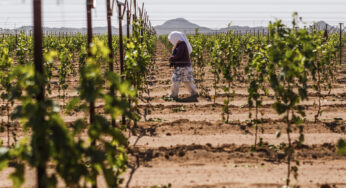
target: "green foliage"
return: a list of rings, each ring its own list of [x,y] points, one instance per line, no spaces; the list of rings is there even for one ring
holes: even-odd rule
[[[221,70],[222,75],[227,85],[223,87],[224,92],[226,92],[227,97],[224,101],[223,118],[228,124],[229,120],[229,116],[230,114],[229,109],[229,105],[230,101],[234,98],[235,94],[235,90],[234,89],[232,93],[231,90],[231,85],[236,79],[238,72],[238,68],[240,67],[242,54],[240,46],[240,41],[239,39],[235,37],[234,33],[230,31],[230,32],[226,34],[224,39],[221,42],[221,48],[224,49],[223,52],[222,56],[224,59],[224,63],[220,64],[219,66]],[[228,115],[225,119],[224,114]]]
[[[130,81],[134,86],[137,90],[141,91],[143,90],[145,85],[146,85],[146,75],[145,75],[148,71],[148,64],[150,63],[151,57],[148,48],[151,45],[144,42],[147,36],[141,36],[140,32],[141,28],[141,26],[137,23],[135,23],[133,32],[132,36],[128,41],[126,47],[126,53],[125,57],[126,67],[126,79]]]
[[[211,68],[210,70],[213,75],[214,82],[213,80],[214,95],[212,96],[215,105],[216,101],[217,93],[218,92],[219,86],[218,86],[220,79],[220,75],[221,71],[219,65],[223,64],[224,62],[224,58],[221,56],[223,55],[222,52],[223,50],[221,44],[221,40],[219,39],[215,39],[217,40],[212,41],[210,45],[212,45],[211,58],[210,64]]]
[[[342,156],[346,156],[346,140],[344,139],[339,139],[338,143],[337,144],[337,153]]]
[[[308,68],[314,82],[313,89],[317,92],[318,96],[318,110],[315,116],[315,122],[321,116],[323,111],[321,109],[322,91],[331,91],[332,87],[332,83],[334,80],[334,70],[335,72],[337,45],[335,35],[330,37],[329,40],[323,38],[323,33],[321,32],[313,31],[310,36],[312,41],[309,45],[304,46],[304,51],[306,52],[309,63],[306,64],[307,69]]]
[[[145,92],[149,92],[147,80],[151,65],[150,64],[154,61],[155,49],[156,37],[151,35],[146,31],[142,32],[143,26],[141,20],[137,20],[139,21],[133,23],[133,30],[131,38],[127,40],[126,48],[125,61],[125,76],[126,78],[136,90],[135,96],[130,98],[129,99],[133,113],[134,127],[135,129],[137,123],[140,119],[140,114],[138,106],[138,102],[141,97]]]
[[[73,56],[65,46],[65,44],[61,44],[60,49],[58,53],[59,54],[58,57],[60,61],[60,65],[58,67],[59,82],[58,86],[59,96],[61,96],[64,100],[66,97],[66,89],[68,89],[68,84],[66,81],[70,75],[70,74],[74,72],[73,63],[72,65],[73,60]],[[62,97],[60,94],[61,89],[63,92]]]
[[[289,186],[291,171],[296,179],[298,176],[298,161],[296,161],[297,166],[291,166],[291,162],[294,151],[290,134],[292,131],[292,123],[299,127],[300,131],[300,138],[298,141],[299,145],[304,141],[303,126],[300,126],[305,116],[304,110],[300,104],[301,101],[307,99],[307,84],[310,64],[315,60],[315,56],[314,52],[316,48],[314,46],[314,41],[311,34],[310,36],[306,29],[299,30],[295,29],[296,25],[300,22],[301,18],[298,18],[297,14],[293,14],[293,19],[292,23],[294,29],[287,28],[281,21],[269,24],[270,38],[270,43],[266,48],[269,62],[268,66],[269,82],[271,87],[275,93],[275,102],[273,107],[278,114],[283,114],[287,125],[286,129],[288,137],[288,145],[285,149],[285,152],[288,158],[288,169],[286,186]]]
[[[9,49],[5,46],[7,46],[5,42],[4,44],[0,45],[0,80],[1,100],[3,103],[1,106],[1,110],[2,114],[6,113],[7,117],[7,124],[6,122],[8,141],[8,145],[10,145],[10,128],[14,125],[11,125],[10,118],[10,110],[11,106],[13,106],[14,102],[11,93],[12,86],[9,74],[8,74],[12,69],[14,65],[13,59],[10,56]],[[13,136],[16,141],[16,133],[12,132]]]
[[[257,144],[258,127],[259,117],[258,119],[259,112],[259,108],[262,107],[263,100],[263,96],[268,94],[269,92],[266,84],[268,80],[268,66],[267,68],[268,62],[267,53],[265,49],[265,44],[251,40],[247,46],[247,52],[249,56],[249,60],[247,65],[245,68],[245,73],[247,74],[249,86],[248,89],[248,96],[249,116],[250,120],[251,118],[251,123],[255,125],[255,142],[254,147],[256,150]],[[252,119],[252,113],[251,111],[254,106],[255,108],[255,119]]]
[[[168,39],[168,35],[160,35],[159,38],[160,41],[164,44],[166,48],[170,51],[173,49],[173,46]]]
[[[17,59],[16,59],[19,64],[26,64],[32,62],[33,57],[32,56],[33,49],[32,48],[32,38],[27,36],[26,36],[24,32],[21,32],[19,35],[15,45],[15,54]]]
[[[157,38],[149,33],[142,25],[143,21],[133,22],[133,35],[126,40],[125,75],[119,75],[108,70],[105,62],[109,62],[109,50],[106,46],[106,36],[97,36],[89,51],[92,56],[88,56],[86,37],[80,34],[71,36],[61,35],[47,35],[44,39],[44,62],[45,74],[41,75],[35,72],[33,65],[32,37],[22,32],[16,35],[9,35],[1,38],[0,47],[0,83],[3,106],[9,118],[19,122],[29,136],[18,143],[6,147],[0,142],[0,171],[11,163],[17,168],[10,176],[14,187],[19,187],[25,182],[24,175],[26,167],[48,169],[48,163],[53,173],[44,173],[43,182],[46,187],[56,187],[58,178],[72,186],[83,186],[81,180],[95,185],[97,176],[102,175],[109,187],[117,187],[122,183],[121,175],[125,170],[127,141],[122,132],[122,127],[113,127],[109,119],[117,120],[123,115],[136,124],[141,115],[138,106],[138,101],[143,99],[143,94],[149,92],[147,78],[155,60],[155,45]],[[298,147],[304,141],[303,126],[305,115],[301,102],[308,97],[308,82],[312,81],[312,87],[318,94],[319,106],[315,120],[322,115],[321,102],[323,91],[331,91],[334,79],[334,72],[337,68],[336,55],[341,46],[337,35],[330,35],[327,41],[319,31],[301,29],[292,29],[278,21],[269,24],[269,36],[239,35],[231,32],[215,35],[204,35],[196,31],[195,35],[188,36],[194,50],[191,55],[197,80],[197,85],[207,98],[210,90],[203,86],[206,70],[210,70],[213,75],[214,103],[220,90],[227,94],[223,107],[224,120],[228,121],[230,113],[229,107],[235,95],[234,84],[235,80],[246,79],[248,86],[248,97],[249,117],[256,128],[255,141],[255,149],[257,144],[257,132],[260,125],[259,115],[263,102],[263,97],[269,94],[269,90],[274,93],[275,102],[272,106],[278,114],[283,116],[287,124],[288,143],[281,146],[288,158],[288,168],[287,187],[290,183],[290,173],[297,179],[299,160],[292,165],[294,149],[290,135],[295,126],[299,132]],[[57,77],[59,91],[63,91],[64,100],[68,94],[66,90],[70,88],[66,78],[77,76],[77,68],[79,76],[78,96],[71,99],[64,110],[68,114],[75,112],[83,112],[90,117],[76,120],[68,129],[60,115],[60,106],[50,99],[37,100],[37,95],[43,85],[51,95],[52,79]],[[340,138],[337,153],[345,156],[345,141]],[[164,35],[158,38],[171,52],[172,45]],[[249,58],[245,68],[246,75],[241,75],[243,68],[241,61],[245,53]],[[103,113],[95,110],[95,102],[104,104]],[[300,23],[300,18],[294,14],[293,28]],[[184,107],[172,108],[172,112],[184,112]],[[20,103],[13,111],[9,111],[14,102]],[[114,88],[114,95],[110,94],[107,88]],[[7,131],[12,130],[15,138],[15,128],[7,127]],[[79,64],[76,68],[73,62],[78,58]],[[118,43],[113,42],[114,49],[118,49]],[[118,36],[113,36],[113,41],[118,41]],[[253,107],[255,111],[254,118],[252,112]]]
[[[112,72],[107,71],[102,74],[100,62],[104,62],[108,58],[109,50],[101,41],[95,39],[93,44],[90,49],[92,56],[88,58],[81,70],[80,75],[80,84],[78,88],[80,94],[79,99],[74,99],[70,107],[84,106],[85,113],[96,113],[89,111],[92,107],[91,105],[95,104],[96,100],[100,100],[105,103],[105,112],[110,115],[113,119],[117,119],[121,114],[126,114],[131,118],[131,114],[129,104],[121,98],[121,94],[130,97],[134,96],[134,91],[130,89],[130,85],[126,82],[122,82],[119,76]],[[79,127],[88,127],[88,142],[84,143],[87,147],[84,148],[84,158],[89,160],[88,173],[88,180],[93,184],[95,184],[96,177],[102,173],[109,187],[117,187],[122,181],[120,175],[126,170],[125,166],[127,158],[125,149],[127,144],[127,140],[119,128],[113,127],[109,121],[103,116],[99,114],[89,114],[91,118],[88,124],[81,119],[76,121]],[[111,95],[103,90],[104,84],[113,85],[115,90],[116,96]],[[81,135],[81,132],[76,133]]]
[[[294,152],[293,141],[290,134],[295,126],[299,132],[299,137],[297,141],[298,147],[301,146],[304,140],[304,126],[302,125],[305,120],[305,109],[301,102],[308,99],[308,89],[312,84],[312,88],[317,92],[319,100],[318,108],[315,120],[322,114],[321,103],[321,99],[323,99],[322,91],[326,91],[331,92],[333,80],[335,82],[334,73],[337,68],[336,59],[337,50],[340,50],[340,45],[339,36],[335,34],[331,34],[327,39],[323,37],[323,33],[315,30],[299,29],[297,26],[303,23],[301,18],[294,12],[291,28],[283,24],[280,20],[269,24],[267,35],[253,35],[249,34],[237,35],[232,32],[210,35],[206,35],[200,34],[197,30],[195,35],[189,35],[189,39],[194,49],[191,57],[195,67],[197,77],[201,76],[199,80],[203,80],[205,66],[207,66],[205,62],[209,62],[210,70],[213,76],[213,84],[214,93],[212,96],[215,105],[218,92],[222,89],[226,94],[227,98],[224,100],[223,111],[224,120],[227,122],[230,112],[228,108],[235,93],[230,90],[235,80],[245,80],[241,74],[242,65],[241,61],[245,54],[249,57],[248,61],[245,65],[246,81],[248,85],[248,97],[249,117],[251,120],[251,125],[255,125],[256,130],[254,148],[256,148],[257,142],[257,134],[260,124],[259,114],[263,113],[260,109],[263,104],[263,98],[268,95],[270,90],[274,95],[274,100],[273,109],[283,118],[287,125],[286,130],[288,137],[288,144],[283,148],[288,159],[288,167],[287,186],[289,186],[291,172],[296,179],[298,176],[298,169],[299,161],[295,160],[295,165],[291,165]],[[171,49],[167,36],[160,36],[161,42]]]
[[[45,83],[45,79],[41,75],[36,74],[32,65],[23,65],[15,67],[10,74],[11,81],[16,81],[12,91],[13,95],[12,97],[20,101],[22,104],[16,107],[12,114],[12,119],[19,119],[24,129],[33,132],[29,140],[25,139],[23,140],[13,148],[2,154],[0,158],[2,162],[10,160],[17,162],[16,171],[12,173],[10,177],[13,181],[15,187],[18,187],[24,183],[24,165],[28,165],[32,167],[45,167],[49,161],[56,166],[56,171],[48,175],[45,173],[42,178],[44,180],[43,184],[50,187],[54,187],[57,182],[56,178],[58,174],[68,183],[77,182],[84,173],[79,173],[86,170],[81,160],[80,144],[74,142],[73,137],[68,131],[64,123],[59,115],[59,108],[50,100],[38,101],[35,97],[39,91],[39,87]],[[69,170],[68,176],[63,170]]]
[[[189,40],[193,49],[193,50],[190,56],[191,56],[191,60],[193,63],[195,74],[194,74],[197,79],[196,82],[196,86],[201,89],[204,90],[202,83],[204,82],[205,72],[205,68],[207,64],[204,55],[205,57],[205,49],[206,39],[205,35],[201,35],[198,31],[198,29],[196,29],[196,31],[195,35],[192,36],[192,35],[189,36]],[[200,94],[204,94],[206,93],[202,93]]]
[[[130,82],[124,81],[116,73],[102,70],[102,63],[108,59],[109,49],[104,46],[104,42],[95,39],[95,43],[91,46],[91,57],[87,58],[87,53],[83,36],[71,37],[76,44],[80,44],[79,51],[76,51],[76,47],[68,39],[60,38],[59,40],[66,42],[58,44],[57,37],[52,36],[45,38],[45,47],[51,51],[45,50],[44,59],[45,75],[36,73],[27,55],[23,59],[29,61],[21,64],[14,65],[9,49],[10,44],[3,41],[0,47],[0,68],[2,99],[10,102],[18,100],[19,104],[11,114],[11,118],[18,121],[30,135],[27,139],[22,140],[11,148],[0,145],[0,169],[6,168],[10,162],[15,164],[16,169],[10,176],[14,187],[19,187],[25,182],[24,175],[26,166],[44,170],[41,183],[46,187],[56,187],[58,178],[62,179],[67,185],[76,186],[82,186],[81,180],[94,184],[97,176],[102,174],[109,187],[116,187],[122,183],[120,176],[125,170],[127,158],[126,152],[127,140],[120,129],[112,126],[106,117],[110,116],[115,119],[124,114],[130,119],[134,118],[129,103],[120,97],[122,95],[130,98],[135,96],[136,92]],[[60,115],[60,108],[51,99],[36,100],[41,88],[46,86],[49,94],[51,90],[50,81],[54,75],[54,61],[59,59],[61,64],[58,68],[59,84],[63,90],[67,88],[66,78],[74,74],[73,63],[75,52],[80,52],[79,67],[80,79],[78,90],[79,96],[73,99],[67,106],[67,113],[83,110],[88,113],[89,106],[97,100],[104,103],[105,115],[94,114],[92,122],[88,122],[83,119],[76,120],[69,131]],[[111,95],[104,88],[111,85],[115,88],[115,95]],[[51,173],[47,173],[47,164],[54,169]],[[84,135],[87,128],[87,138]],[[154,51],[151,46],[150,52]]]

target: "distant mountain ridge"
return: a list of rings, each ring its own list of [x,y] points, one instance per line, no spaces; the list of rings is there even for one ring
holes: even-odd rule
[[[217,31],[206,27],[202,27],[187,20],[183,18],[176,18],[178,19],[169,20],[162,24],[154,27],[157,33],[157,34],[161,35],[168,34],[173,31],[178,30],[185,33],[194,33],[197,28],[199,29],[199,32],[204,33],[212,33]]]
[[[219,29],[215,30],[207,27],[203,27],[193,23],[183,18],[178,18],[169,20],[162,24],[154,27],[158,35],[164,35],[168,34],[173,31],[180,31],[189,34],[193,34],[198,27],[199,32],[205,34],[227,32],[231,30],[244,33],[247,32],[267,32],[267,27],[260,27],[238,26],[232,26]],[[86,34],[86,28],[52,28],[44,27],[43,30],[44,32],[60,34],[58,33],[79,33]],[[33,26],[25,26],[15,29],[0,29],[0,33],[14,33],[17,31],[24,31],[28,33],[33,30]],[[327,25],[329,30],[335,30],[336,28],[331,26],[327,23],[323,21],[320,21],[315,23],[316,28],[325,29]],[[96,34],[102,35],[107,33],[107,27],[93,27],[93,33]],[[112,29],[112,33],[116,35],[118,34],[118,28],[114,27]],[[126,34],[126,25],[123,28],[123,33]]]
[[[219,29],[215,30],[205,27],[202,27],[187,20],[183,18],[176,18],[178,19],[169,20],[162,24],[163,25],[155,26],[156,33],[160,35],[164,35],[168,34],[173,31],[177,30],[186,33],[191,34],[195,33],[196,28],[198,28],[200,33],[208,34],[209,33],[222,33],[230,31],[228,30],[233,30],[239,32],[245,33],[246,32],[252,32],[258,33],[267,32],[268,28],[263,26],[259,27],[239,26],[232,26]],[[329,30],[332,30],[336,29],[336,28],[323,21],[315,22],[316,28],[323,29],[325,29],[327,25]]]
[[[168,34],[172,31],[177,30],[186,33],[190,34],[195,33],[195,31],[198,27],[199,32],[207,34],[208,33],[215,33],[226,32],[230,30],[242,31],[243,32],[253,30],[260,31],[267,30],[267,28],[265,27],[258,27],[238,26],[233,26],[225,28],[217,29],[217,30],[199,26],[199,25],[192,23],[187,20],[183,18],[179,18],[167,21],[163,24],[155,27],[156,32],[160,35]]]

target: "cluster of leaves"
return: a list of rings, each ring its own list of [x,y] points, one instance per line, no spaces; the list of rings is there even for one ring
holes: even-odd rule
[[[159,39],[161,43],[163,43],[167,50],[168,48],[169,52],[173,49],[173,46],[168,39],[168,35],[161,35],[157,38]]]
[[[152,66],[152,62],[154,61],[155,49],[156,37],[152,35],[145,29],[143,33],[143,27],[140,20],[135,21],[137,22],[133,22],[133,31],[131,37],[127,41],[126,45],[125,64],[125,74],[126,80],[128,80],[137,91],[136,96],[128,99],[132,104],[133,111],[136,112],[134,122],[135,126],[140,117],[140,113],[138,107],[138,102],[141,96],[145,93],[149,92],[147,80],[149,71]]]
[[[8,147],[10,144],[10,134],[11,130],[10,112],[10,108],[13,106],[14,102],[11,92],[11,91],[13,87],[11,83],[10,75],[7,73],[13,68],[14,64],[13,60],[10,56],[10,53],[8,48],[6,48],[6,42],[3,42],[0,46],[0,80],[1,100],[3,105],[1,105],[1,113],[3,116],[5,111],[7,118],[6,126],[7,130],[7,140]],[[12,134],[16,142],[16,136],[15,127],[11,127],[13,128]],[[5,124],[2,119],[2,121],[0,126],[1,132],[2,132],[4,128],[3,125]]]
[[[330,36],[333,37],[329,40],[324,37],[322,32],[320,32],[313,30],[310,35],[312,38],[313,43],[311,44],[310,48],[313,48],[315,50],[309,54],[310,62],[308,65],[308,68],[311,73],[311,76],[314,83],[312,88],[317,92],[318,96],[318,110],[315,116],[315,120],[316,122],[321,114],[322,116],[321,101],[323,98],[322,91],[331,91],[332,87],[332,83],[334,80],[334,73],[336,66],[336,61],[337,43],[334,35]]]
[[[251,39],[247,45],[247,49],[246,51],[249,57],[248,63],[245,69],[245,73],[247,74],[249,86],[248,89],[248,97],[249,117],[251,120],[251,124],[255,126],[255,135],[254,150],[257,146],[257,141],[259,125],[259,110],[262,106],[263,102],[263,97],[269,93],[266,83],[268,82],[267,76],[268,70],[267,63],[268,65],[268,60],[265,48],[266,46],[264,43]],[[252,109],[255,106],[255,117],[253,120]],[[263,133],[263,128],[262,131]]]
[[[205,70],[208,62],[207,57],[208,52],[206,51],[205,47],[207,43],[208,39],[206,36],[201,34],[197,28],[196,31],[194,35],[189,35],[189,40],[193,49],[192,53],[191,54],[191,60],[194,67],[194,72],[196,85],[199,91],[200,96],[202,96],[209,97],[209,93],[210,89],[206,86],[203,85],[205,78],[206,73]]]
[[[58,113],[60,109],[51,99],[38,99],[39,90],[47,84],[47,76],[37,73],[32,64],[13,66],[9,71],[9,81],[12,86],[9,90],[10,98],[20,103],[11,114],[12,119],[20,121],[25,130],[32,133],[30,137],[22,140],[12,148],[0,146],[0,166],[2,170],[11,162],[17,167],[10,177],[13,181],[14,187],[19,187],[25,182],[24,175],[26,166],[37,168],[40,173],[40,186],[47,187],[56,187],[58,176],[69,186],[81,186],[82,180],[96,185],[96,177],[102,173],[109,187],[117,187],[122,181],[120,176],[125,170],[127,141],[121,130],[111,126],[106,116],[94,114],[93,120],[88,122],[84,119],[77,120],[69,130]],[[134,96],[135,92],[130,88],[130,84],[122,81],[118,75],[112,72],[101,72],[100,62],[108,57],[109,50],[98,40],[91,46],[91,56],[86,61],[80,72],[80,84],[78,88],[80,95],[72,100],[69,105],[68,112],[77,108],[88,111],[89,105],[98,100],[103,100],[105,104],[105,113],[114,118],[124,114],[131,116],[129,104],[119,96]],[[103,85],[114,85],[117,95],[115,96],[107,94],[103,89]],[[57,54],[48,52],[45,56],[46,62],[52,62]],[[54,169],[51,174],[47,172],[48,163]],[[83,134],[83,129],[87,129],[87,137]],[[6,62],[11,62],[9,57]],[[3,52],[9,51],[3,48]]]
[[[293,142],[291,136],[293,126],[297,127],[300,135],[297,141],[299,147],[304,142],[303,125],[305,115],[304,108],[300,102],[308,99],[308,81],[314,81],[313,87],[319,94],[319,100],[321,100],[321,89],[323,85],[329,86],[325,88],[331,89],[331,83],[333,76],[333,69],[335,62],[336,45],[333,40],[328,40],[324,38],[321,32],[315,32],[309,33],[308,29],[296,29],[296,26],[303,20],[294,12],[292,22],[293,28],[286,27],[280,20],[274,23],[269,23],[269,44],[263,48],[263,46],[258,50],[257,55],[250,57],[259,67],[253,70],[257,78],[251,80],[249,92],[251,97],[257,102],[256,106],[261,104],[261,100],[256,100],[260,96],[257,91],[261,87],[264,94],[269,94],[264,87],[263,83],[268,82],[270,88],[274,93],[275,102],[273,107],[279,115],[283,115],[286,122],[286,131],[288,139],[288,144],[284,149],[286,155],[288,160],[288,168],[286,185],[289,187],[291,171],[296,179],[298,176],[298,171],[299,161],[293,158],[294,150]],[[315,118],[321,115],[321,104],[319,104],[318,112]],[[294,159],[296,165],[290,165]],[[249,101],[249,107],[253,103]]]
[[[126,45],[126,56],[125,54],[126,70],[125,68],[126,79],[130,81],[138,91],[143,91],[146,84],[146,73],[148,73],[148,69],[151,58],[151,55],[148,50],[151,44],[148,44],[146,40],[150,36],[146,34],[142,36],[140,30],[141,32],[141,27],[140,22],[135,22],[133,25],[133,30],[132,37],[129,38]]]
[[[33,58],[31,54],[32,54],[33,50],[32,45],[32,37],[28,36],[26,36],[24,32],[21,32],[18,37],[16,34],[16,38],[18,38],[15,40],[16,44],[15,52],[15,56],[18,63],[24,65],[22,64],[27,64],[31,62],[32,62]],[[9,49],[11,49],[11,45],[9,45]]]
[[[235,37],[234,33],[230,31],[221,42],[221,48],[224,48],[223,52],[222,57],[224,57],[224,63],[223,63],[219,65],[223,78],[224,82],[227,84],[223,86],[223,91],[225,92],[227,97],[224,101],[223,114],[223,118],[227,124],[229,121],[229,114],[230,116],[229,105],[232,97],[232,101],[235,95],[235,91],[234,89],[231,93],[231,85],[236,79],[238,72],[238,68],[240,67],[242,54],[240,46],[240,40],[236,37]],[[227,117],[225,119],[225,113]]]
[[[213,83],[214,95],[212,95],[212,97],[214,104],[216,103],[217,91],[218,93],[219,86],[218,86],[220,79],[220,75],[221,71],[219,65],[224,63],[224,59],[222,56],[223,52],[223,49],[220,43],[221,43],[221,40],[219,39],[214,39],[211,44],[208,45],[212,45],[211,58],[210,64],[211,70],[210,70],[213,75]]]
[[[224,102],[223,114],[227,114],[224,120],[228,121],[230,112],[228,108],[230,101],[235,93],[229,90],[236,79],[241,80],[241,73],[239,68],[242,66],[241,61],[246,54],[248,60],[245,66],[246,80],[249,85],[248,90],[249,95],[248,97],[249,117],[256,130],[254,149],[256,149],[258,137],[258,133],[260,121],[259,114],[263,114],[260,109],[263,104],[263,98],[269,94],[269,90],[273,92],[275,101],[273,107],[278,114],[283,116],[286,123],[286,132],[288,136],[288,144],[283,148],[288,160],[288,168],[287,185],[290,185],[290,177],[291,171],[297,178],[299,161],[295,160],[296,165],[291,165],[294,151],[293,142],[290,135],[295,125],[299,131],[300,136],[297,142],[299,147],[304,140],[303,129],[302,124],[305,118],[305,113],[301,101],[308,99],[308,82],[317,93],[319,98],[318,110],[315,119],[317,120],[322,113],[321,107],[322,91],[331,91],[334,78],[334,72],[337,66],[336,58],[339,42],[338,35],[334,34],[325,39],[322,31],[318,31],[305,29],[297,29],[297,25],[301,24],[301,19],[296,13],[293,16],[292,28],[287,27],[280,20],[274,23],[269,24],[267,35],[236,35],[231,32],[214,35],[203,35],[197,32],[195,36],[189,36],[190,41],[193,45],[194,51],[192,57],[198,67],[204,68],[205,56],[201,55],[204,51],[211,55],[209,60],[210,70],[214,77],[213,82],[214,93],[212,97],[215,104],[218,91],[222,88],[227,97]],[[253,107],[255,111],[254,118],[252,112]],[[163,37],[162,39],[163,43],[167,43]]]
[[[3,143],[0,144],[0,169],[5,169],[11,162],[17,169],[10,175],[15,187],[20,187],[25,181],[24,176],[26,165],[37,169],[40,181],[38,186],[49,187],[55,187],[59,177],[69,186],[82,186],[82,182],[97,185],[97,175],[103,175],[109,187],[118,187],[122,182],[120,176],[125,170],[127,158],[126,153],[127,141],[122,132],[122,127],[113,127],[108,118],[116,119],[123,114],[131,120],[137,119],[132,110],[130,103],[120,96],[133,99],[138,95],[136,88],[140,91],[144,89],[146,70],[154,56],[156,38],[147,33],[143,36],[136,35],[136,39],[129,39],[135,47],[129,50],[129,66],[128,75],[136,74],[138,77],[124,81],[117,74],[106,69],[103,62],[109,62],[109,49],[105,46],[106,36],[95,37],[95,41],[90,48],[89,57],[87,52],[86,38],[80,34],[73,36],[48,36],[44,38],[44,75],[35,71],[32,59],[32,38],[23,33],[19,35],[2,37],[0,51],[0,58],[1,98],[8,104],[19,103],[11,113],[7,104],[9,119],[19,122],[26,132],[30,133],[29,137],[24,139],[10,147],[4,147]],[[63,90],[65,96],[65,90],[70,86],[66,82],[67,78],[77,74],[73,63],[77,55],[79,55],[79,79],[80,83],[77,89],[79,96],[72,99],[66,106],[66,112],[71,113],[75,111],[85,111],[91,119],[80,119],[72,123],[72,127],[68,129],[61,117],[60,107],[52,100],[38,97],[42,88],[47,90],[51,95],[51,79],[57,75],[59,79],[58,88]],[[95,107],[96,101],[104,103],[104,115],[95,113]],[[111,95],[105,88],[112,87],[115,91],[115,95]],[[52,173],[47,173],[48,165],[53,169]],[[118,44],[114,42],[112,46],[116,49]],[[59,66],[54,65],[56,61],[60,62]],[[118,36],[113,36],[116,42]],[[139,43],[141,48],[136,48]]]
[[[301,101],[307,99],[307,91],[308,71],[305,66],[310,62],[308,56],[314,49],[310,48],[311,44],[310,36],[306,30],[297,30],[286,27],[280,20],[274,23],[270,23],[269,27],[271,43],[266,48],[268,59],[268,76],[270,85],[275,94],[275,102],[273,107],[278,114],[283,115],[287,125],[286,127],[286,131],[288,138],[288,144],[285,150],[288,160],[288,169],[286,185],[290,185],[290,175],[292,171],[296,179],[298,176],[298,170],[297,166],[291,166],[291,162],[293,158],[294,149],[290,133],[292,132],[292,123],[299,127],[301,133],[298,142],[300,144],[304,141],[303,128],[301,124],[305,115],[304,109],[300,104]],[[295,14],[292,23],[294,29],[300,20]],[[296,165],[299,165],[299,161],[296,159]]]
[[[93,44],[90,49],[91,57],[88,57],[85,64],[81,67],[80,76],[80,83],[78,89],[80,94],[79,97],[73,99],[70,103],[68,111],[74,109],[83,110],[87,113],[89,113],[90,118],[88,123],[82,119],[76,121],[75,126],[79,130],[78,134],[82,133],[83,127],[88,127],[88,136],[89,140],[85,158],[89,160],[89,172],[92,176],[92,184],[95,185],[97,175],[103,174],[108,185],[112,187],[118,186],[121,182],[120,176],[125,169],[126,160],[127,160],[125,149],[127,144],[127,140],[120,129],[112,126],[105,116],[90,111],[94,106],[97,100],[105,103],[105,113],[109,115],[112,119],[116,119],[120,116],[124,114],[130,118],[132,117],[129,104],[121,96],[133,97],[135,95],[135,91],[130,88],[130,84],[127,82],[122,82],[120,76],[119,76],[113,72],[107,71],[103,73],[101,69],[101,62],[106,62],[110,52],[108,48],[104,46],[104,43],[95,39]],[[116,95],[111,95],[103,89],[104,85],[109,86],[108,87],[113,86]]]
[[[212,37],[213,41],[208,42],[207,45],[211,50],[211,62],[210,60],[211,72],[214,77],[213,87],[214,89],[214,94],[212,97],[215,105],[218,91],[221,88],[226,95],[226,99],[224,101],[222,116],[226,123],[228,123],[230,114],[229,107],[230,102],[234,99],[235,91],[231,91],[234,82],[239,75],[239,68],[241,64],[243,52],[243,40],[237,36],[231,31],[225,34],[221,34],[216,37]],[[222,85],[220,87],[220,81],[222,81]]]
[[[203,83],[205,79],[205,68],[208,64],[211,68],[210,71],[213,75],[213,84],[214,94],[210,96],[216,104],[216,98],[220,89],[224,91],[229,98],[225,101],[225,106],[223,114],[229,114],[228,108],[225,107],[229,104],[232,95],[230,91],[229,92],[230,85],[233,81],[238,79],[242,79],[241,72],[239,72],[239,68],[245,52],[246,46],[250,37],[252,36],[247,35],[238,35],[231,31],[215,35],[204,35],[196,31],[196,35],[188,37],[193,47],[193,51],[191,55],[196,71],[195,71],[199,81],[199,85],[203,91],[203,96],[209,97],[209,89],[203,87]]]
[[[337,153],[342,156],[346,156],[346,140],[344,139],[339,139],[338,143],[337,144]]]

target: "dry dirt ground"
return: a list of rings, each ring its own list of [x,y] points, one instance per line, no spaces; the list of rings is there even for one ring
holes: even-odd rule
[[[158,42],[155,68],[150,77],[150,103],[140,102],[140,108],[142,112],[146,109],[150,109],[150,113],[146,116],[147,122],[143,118],[139,124],[139,131],[138,136],[131,136],[129,140],[131,148],[130,163],[131,167],[124,176],[125,180],[123,186],[136,187],[149,187],[155,185],[166,185],[170,184],[174,187],[226,187],[245,188],[280,187],[285,183],[287,168],[286,159],[283,154],[278,148],[279,144],[287,143],[285,124],[281,117],[277,115],[271,107],[273,103],[273,97],[264,97],[264,106],[259,110],[263,113],[261,125],[263,132],[258,133],[264,144],[258,148],[257,152],[251,152],[251,146],[254,142],[254,127],[249,124],[249,110],[246,106],[247,102],[247,83],[239,81],[233,84],[236,91],[235,99],[231,104],[230,109],[232,113],[229,124],[224,123],[221,116],[224,97],[222,94],[216,96],[216,105],[206,97],[199,97],[198,101],[188,100],[177,102],[165,100],[164,96],[168,96],[170,92],[170,81],[172,70],[167,63],[168,53],[162,44]],[[336,152],[336,142],[341,138],[346,139],[346,70],[345,64],[337,72],[334,88],[330,94],[324,93],[325,97],[322,101],[323,113],[319,121],[315,123],[314,118],[317,108],[314,104],[317,98],[313,91],[310,91],[309,100],[304,102],[307,114],[307,118],[304,124],[305,142],[301,148],[297,148],[294,158],[300,161],[298,180],[293,179],[291,183],[303,187],[346,187],[346,157],[338,156]],[[0,187],[11,187],[11,182],[6,177],[14,169],[8,169],[0,173]],[[34,170],[27,170],[25,187],[31,187],[35,185]],[[212,75],[206,71],[206,77],[203,87],[211,87]],[[69,123],[84,114],[76,114],[72,116],[66,116],[65,121]],[[183,86],[180,93],[181,98],[187,97],[188,93]],[[298,135],[298,129],[295,128],[292,136],[296,139]],[[70,96],[77,94],[72,89],[68,92]],[[282,131],[281,138],[275,137],[278,131]],[[1,132],[1,138],[6,141],[6,134]],[[70,81],[75,85],[75,79]],[[103,104],[99,104],[100,109]],[[102,183],[99,187],[104,187]],[[211,90],[210,95],[214,94]]]

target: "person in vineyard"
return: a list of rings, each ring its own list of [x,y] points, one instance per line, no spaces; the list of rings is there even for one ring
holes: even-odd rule
[[[175,31],[169,34],[168,38],[174,47],[173,48],[173,55],[169,58],[170,66],[174,68],[172,79],[171,97],[176,100],[178,96],[180,84],[182,81],[186,86],[190,93],[192,98],[198,98],[198,93],[194,83],[192,64],[190,60],[190,55],[192,52],[192,47],[189,41],[184,33]]]

